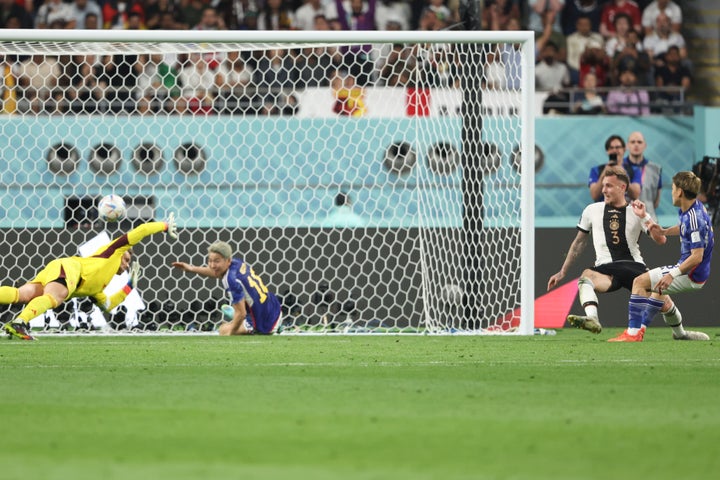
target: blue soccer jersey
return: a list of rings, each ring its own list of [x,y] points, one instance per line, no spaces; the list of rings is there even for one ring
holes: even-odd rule
[[[690,208],[686,212],[679,211],[681,250],[681,257],[677,264],[679,265],[690,256],[692,249],[703,248],[703,261],[687,274],[693,282],[702,283],[709,278],[711,260],[714,246],[714,237],[711,220],[704,206],[700,201],[696,200]]]
[[[248,308],[248,319],[257,333],[272,333],[281,316],[281,306],[277,297],[268,289],[260,278],[247,263],[239,259],[232,259],[230,267],[222,280],[224,288],[230,293],[232,303],[236,304],[244,300]]]

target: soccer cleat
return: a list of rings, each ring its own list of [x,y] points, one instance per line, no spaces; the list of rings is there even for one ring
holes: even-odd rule
[[[8,323],[3,327],[5,331],[10,339],[17,338],[23,340],[36,340],[28,331],[29,325],[21,321],[17,321]]]
[[[630,335],[626,329],[623,333],[616,337],[609,339],[608,342],[642,342],[643,340],[645,330],[641,329],[636,335]]]
[[[574,327],[590,331],[592,333],[598,334],[602,331],[602,327],[598,319],[592,317],[573,315],[568,315],[567,319],[568,323]]]
[[[706,334],[702,332],[694,331],[690,331],[686,330],[682,336],[679,336],[673,333],[673,340],[686,340],[705,341],[710,340],[710,337]]]

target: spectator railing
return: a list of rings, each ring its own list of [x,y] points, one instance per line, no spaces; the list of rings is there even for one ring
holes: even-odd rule
[[[644,91],[649,93],[649,102],[631,102],[616,104],[617,107],[629,107],[638,108],[649,107],[651,114],[678,115],[692,115],[694,103],[686,101],[686,89],[680,86],[652,87],[639,86],[630,91]],[[551,96],[543,103],[543,111],[554,110],[554,113],[565,114],[574,114],[573,108],[576,103],[583,100],[585,89],[578,87],[571,87],[550,92]],[[628,88],[616,87],[598,87],[594,90],[605,100],[609,92],[616,91],[628,91]]]

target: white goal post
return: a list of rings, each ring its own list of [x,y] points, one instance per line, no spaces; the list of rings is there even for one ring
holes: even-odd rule
[[[0,177],[0,283],[21,285],[53,258],[76,254],[79,246],[105,230],[113,237],[144,221],[176,212],[181,230],[179,242],[150,237],[133,249],[144,271],[138,289],[148,309],[129,325],[121,312],[106,317],[106,329],[149,331],[213,331],[222,319],[219,307],[226,301],[219,282],[188,276],[168,266],[175,259],[201,264],[212,241],[227,240],[283,301],[285,332],[534,334],[534,34],[526,31],[353,31],[252,31],[0,30],[0,133],[5,140]],[[109,192],[123,196],[128,204],[128,219],[116,224],[104,224],[96,216],[95,203]],[[69,328],[66,311],[32,325],[51,330]],[[3,322],[15,315],[19,306],[0,307]]]

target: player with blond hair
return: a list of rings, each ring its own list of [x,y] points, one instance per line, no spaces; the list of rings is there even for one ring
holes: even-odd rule
[[[656,243],[664,244],[666,240],[664,236],[656,231],[650,233],[633,210],[634,203],[628,203],[626,196],[630,181],[626,170],[621,166],[608,166],[604,170],[601,178],[603,201],[590,204],[584,209],[577,227],[578,231],[560,270],[549,279],[547,289],[551,290],[563,279],[574,261],[582,253],[591,235],[596,256],[595,265],[583,271],[578,281],[579,300],[585,312],[585,316],[569,315],[567,319],[571,325],[597,334],[602,331],[598,310],[598,293],[612,292],[624,288],[631,290],[634,278],[647,271],[638,243],[642,231],[648,232]]]
[[[277,333],[282,324],[280,301],[267,287],[258,274],[242,259],[234,258],[231,246],[227,242],[217,241],[208,246],[208,261],[206,266],[197,266],[177,261],[172,263],[172,266],[186,272],[194,273],[207,277],[221,279],[224,288],[230,294],[232,306],[231,321],[220,324],[219,333],[221,336],[259,334],[272,334]]]

